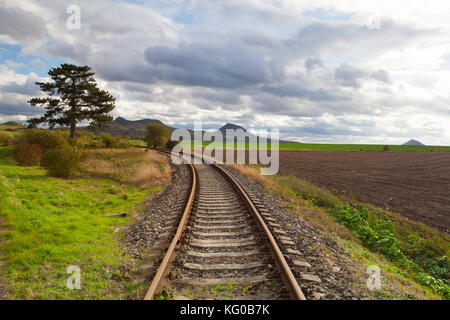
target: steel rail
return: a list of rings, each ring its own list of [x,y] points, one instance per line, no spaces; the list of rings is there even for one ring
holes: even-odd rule
[[[240,183],[225,170],[216,164],[211,159],[206,159],[212,167],[218,171],[231,183],[255,218],[262,229],[270,246],[271,251],[275,261],[281,273],[282,280],[289,291],[291,299],[296,300],[306,300],[304,295],[282,253],[275,239],[252,201]],[[175,236],[172,241],[170,246],[148,290],[144,300],[150,300],[154,299],[154,295],[159,292],[165,275],[167,274],[170,263],[173,258],[175,248],[183,233],[187,224],[195,197],[198,180],[196,170],[192,164],[189,164],[192,173],[193,181],[189,198],[178,228]],[[170,150],[160,149],[158,151],[167,154],[171,153]]]
[[[260,214],[245,190],[237,180],[221,167],[214,163],[210,164],[229,180],[234,187],[235,187],[247,206],[253,214],[260,226],[263,230],[270,245],[270,249],[277,265],[281,273],[282,279],[290,293],[291,299],[296,300],[306,300],[306,299],[300,287],[284,257],[270,230],[267,226]]]

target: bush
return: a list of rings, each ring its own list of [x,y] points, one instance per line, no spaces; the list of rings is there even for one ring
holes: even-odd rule
[[[126,142],[121,140],[120,138],[114,137],[109,134],[108,134],[105,133],[100,135],[100,139],[103,141],[105,148],[116,149],[128,148],[129,146],[130,145]]]
[[[180,141],[174,141],[170,140],[166,143],[165,147],[168,149],[172,150],[179,142]]]
[[[0,131],[0,146],[6,146],[11,145],[14,139],[14,137],[11,133],[3,131]]]
[[[27,166],[38,166],[41,164],[41,160],[44,153],[44,150],[37,144],[30,144],[26,142],[22,142],[16,146],[15,151],[15,157],[19,164]]]
[[[144,140],[147,142],[148,146],[154,148],[162,146],[165,146],[169,138],[170,133],[167,127],[162,124],[158,123],[154,123],[156,124],[148,124],[146,127],[147,134]]]
[[[59,130],[58,133],[62,135],[65,139],[67,143],[76,148],[81,149],[93,149],[104,148],[105,144],[101,138],[90,132],[82,130],[78,130],[75,135],[75,139],[70,138],[70,131],[66,130]]]
[[[48,150],[54,148],[68,148],[68,145],[65,139],[59,134],[53,131],[37,129],[25,130],[22,135],[16,140],[15,157],[18,162],[23,165],[40,165],[43,154]]]
[[[36,129],[31,129],[26,131],[17,139],[17,145],[20,145],[26,143],[33,145],[35,144],[40,146],[44,152],[51,149],[58,148],[68,148],[68,144],[62,135],[56,132],[48,130]]]
[[[383,148],[383,151],[387,152],[390,151],[390,147],[387,145],[386,144]]]
[[[392,261],[402,263],[404,262],[405,257],[401,250],[398,242],[391,230],[392,226],[391,222],[383,220],[370,221],[369,212],[367,208],[361,205],[359,205],[355,208],[345,205],[346,206],[339,207],[333,210],[333,214],[338,220],[340,222],[350,229],[354,231],[355,235],[360,239],[362,243],[372,249],[378,250],[385,256]]]
[[[75,149],[67,148],[65,149],[52,149],[46,152],[43,158],[42,165],[45,169],[47,169],[50,176],[67,178],[73,176],[78,168],[81,161],[81,153]]]

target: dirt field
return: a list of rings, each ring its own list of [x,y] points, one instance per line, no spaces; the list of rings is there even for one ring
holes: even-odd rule
[[[422,222],[448,233],[450,228],[450,153],[412,152],[321,152],[280,151],[280,175],[294,175],[305,179],[315,184],[340,193],[344,192],[348,195],[360,200],[371,203],[379,207],[400,213],[413,220]]]

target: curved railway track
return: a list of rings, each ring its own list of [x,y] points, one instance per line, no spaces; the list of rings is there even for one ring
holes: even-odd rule
[[[232,295],[234,291],[251,289],[253,299],[287,299],[304,300],[305,298],[275,239],[266,224],[263,217],[267,213],[259,211],[246,192],[236,180],[217,164],[203,163],[198,165],[188,164],[191,172],[192,183],[188,200],[176,232],[168,249],[145,296],[144,300],[151,300],[167,286],[182,296],[193,295],[199,299],[209,297],[212,289],[216,291],[226,290],[225,294]],[[158,150],[167,154],[167,150]]]

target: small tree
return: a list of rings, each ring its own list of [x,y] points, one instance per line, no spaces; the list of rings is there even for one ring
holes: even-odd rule
[[[165,125],[157,123],[155,124],[148,124],[146,127],[147,133],[145,139],[148,145],[148,147],[152,147],[155,148],[159,146],[164,146],[167,142],[169,138],[169,131]]]
[[[90,127],[101,127],[106,123],[112,121],[112,117],[107,114],[115,108],[115,99],[111,94],[106,91],[99,89],[94,78],[95,73],[91,72],[91,68],[87,66],[79,66],[68,64],[63,64],[59,67],[51,69],[48,73],[53,81],[48,83],[37,82],[43,92],[47,93],[48,97],[33,98],[28,102],[33,106],[45,107],[46,111],[45,115],[40,118],[34,118],[28,121],[30,127],[36,127],[38,124],[47,123],[52,129],[57,125],[70,127],[70,137],[75,139],[76,123],[86,120],[90,121]]]

